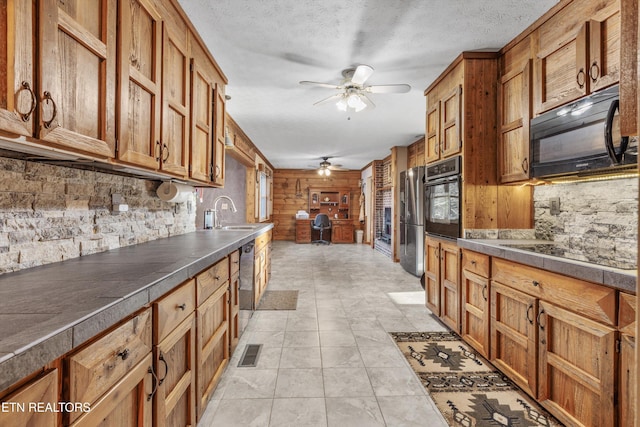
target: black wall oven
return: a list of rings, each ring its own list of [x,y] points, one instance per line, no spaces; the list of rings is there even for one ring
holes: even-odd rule
[[[460,204],[461,194],[461,162],[460,155],[452,158],[427,166],[425,178],[425,190],[424,223],[425,233],[454,239],[461,236]]]

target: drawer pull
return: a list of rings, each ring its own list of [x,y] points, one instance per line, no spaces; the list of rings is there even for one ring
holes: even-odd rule
[[[473,260],[469,263],[471,263],[471,265],[475,266],[477,262],[474,260]]]
[[[123,361],[127,359],[129,356],[130,352],[128,348],[125,348],[125,349],[117,353],[117,356],[121,358]]]
[[[540,283],[538,281],[534,280],[532,281],[532,285],[536,287],[539,286]]]
[[[148,374],[149,372],[152,376],[153,382],[153,388],[151,393],[147,395],[147,401],[151,401],[151,400],[157,391],[158,387],[158,378],[151,366],[148,369]]]
[[[162,354],[160,354],[159,359],[159,361],[163,362],[165,367],[165,369],[164,376],[158,381],[158,385],[160,385],[163,383],[167,376],[169,368],[168,369],[168,364],[164,358]]]
[[[530,304],[527,309],[526,314],[526,318],[530,324],[533,324],[533,320],[534,319],[530,318],[530,312],[534,311],[533,310],[533,304]]]
[[[213,278],[217,281],[220,280],[221,277],[220,276],[216,276]]]
[[[176,308],[182,310],[183,312],[186,308],[186,303],[182,303],[182,304],[176,306]]]
[[[235,260],[234,263],[235,264],[239,264],[239,260]]]

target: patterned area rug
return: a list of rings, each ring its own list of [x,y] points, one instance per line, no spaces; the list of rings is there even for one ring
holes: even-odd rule
[[[297,310],[298,290],[289,290],[279,291],[273,290],[275,291],[265,291],[257,308],[257,310]]]
[[[551,426],[549,427],[563,426],[559,422],[522,391],[504,375],[478,354],[456,334],[452,332],[403,332],[391,334],[399,348],[405,356],[450,426],[481,427],[511,426],[524,427]]]

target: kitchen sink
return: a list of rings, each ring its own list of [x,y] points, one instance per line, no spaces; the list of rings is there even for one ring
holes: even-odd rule
[[[224,226],[220,229],[224,230],[228,230],[230,231],[237,230],[254,230],[263,226],[262,224],[244,224],[242,225],[232,225]]]

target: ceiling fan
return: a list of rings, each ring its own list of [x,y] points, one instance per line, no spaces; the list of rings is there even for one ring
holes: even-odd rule
[[[375,105],[366,94],[387,93],[405,93],[410,91],[411,86],[407,84],[367,85],[365,83],[375,70],[370,66],[362,64],[354,68],[348,68],[342,71],[343,80],[339,85],[309,81],[300,81],[299,83],[305,85],[309,85],[339,90],[340,93],[332,95],[313,104],[314,105],[321,105],[326,103],[335,102],[339,110],[343,111],[354,110],[358,112],[368,107],[375,108]]]
[[[327,160],[331,157],[328,156],[326,157],[322,157],[322,160],[319,165],[318,172],[319,175],[328,176],[330,175],[332,170],[347,170],[341,166],[343,165],[333,165]],[[315,166],[311,166],[309,167],[314,167],[315,169]]]

